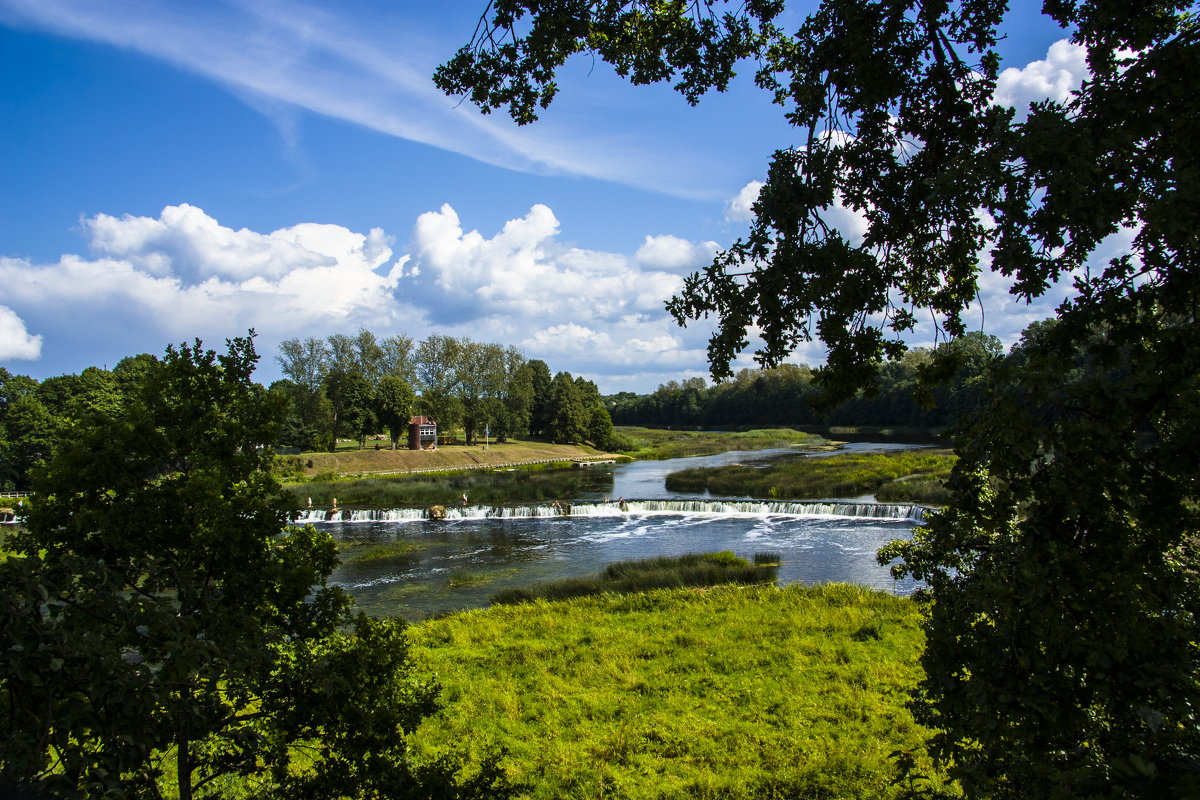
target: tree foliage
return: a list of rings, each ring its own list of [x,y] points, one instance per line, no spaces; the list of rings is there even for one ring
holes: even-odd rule
[[[1006,2],[890,0],[824,0],[790,32],[780,27],[784,2],[593,2],[492,0],[472,41],[436,73],[439,86],[527,122],[555,96],[555,72],[571,54],[591,52],[637,83],[671,81],[692,102],[706,89],[722,89],[739,57],[751,57],[757,83],[800,131],[800,144],[774,153],[749,234],[688,281],[667,307],[680,322],[716,316],[708,357],[718,379],[757,331],[759,361],[772,365],[815,336],[827,346],[827,363],[816,373],[829,403],[877,380],[884,359],[900,357],[921,313],[952,338],[965,334],[964,312],[976,301],[985,264],[1018,300],[1038,298],[1059,280],[1073,279],[1076,291],[1050,328],[1030,332],[1020,354],[974,385],[982,411],[959,431],[954,503],[912,541],[884,552],[905,559],[900,568],[930,581],[923,718],[941,730],[932,744],[974,797],[1190,796],[1198,771],[1196,582],[1198,401],[1200,273],[1197,257],[1200,100],[1189,83],[1200,61],[1200,20],[1191,1],[1046,0],[1042,10],[1086,50],[1090,77],[1067,101],[1042,101],[1019,113],[994,102]],[[861,214],[867,222],[862,241],[846,239],[826,219],[835,203]],[[939,347],[922,369],[926,381],[945,378],[969,352]],[[1115,233],[1131,240],[1128,253],[1103,262],[1097,255]]]
[[[219,796],[226,776],[254,776],[250,784],[264,797],[378,797],[420,782],[405,754],[404,733],[432,709],[434,686],[411,675],[401,622],[351,619],[348,596],[324,583],[337,558],[329,535],[287,525],[291,510],[267,468],[280,423],[281,397],[250,382],[256,358],[250,338],[232,340],[226,355],[183,344],[146,369],[120,416],[81,423],[36,478],[27,531],[14,538],[17,555],[0,565],[0,779],[63,797],[160,797],[167,782],[177,785],[177,797]],[[432,777],[445,782],[445,767]]]

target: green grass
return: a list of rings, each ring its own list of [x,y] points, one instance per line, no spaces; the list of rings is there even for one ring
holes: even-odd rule
[[[335,539],[340,560],[345,564],[366,563],[385,560],[396,560],[400,562],[410,562],[415,560],[421,547],[414,542],[401,540],[402,541],[375,542],[359,540]]]
[[[905,707],[908,692],[921,676],[917,659],[923,642],[913,602],[860,587],[833,584],[816,587],[731,587],[662,590],[489,608],[424,622],[410,629],[417,665],[437,674],[443,686],[444,710],[423,722],[410,740],[418,759],[463,752],[471,762],[495,747],[506,749],[501,766],[531,800],[566,798],[745,798],[897,798],[890,752],[917,748],[927,735]]]
[[[285,485],[283,490],[290,494],[298,506],[303,507],[310,496],[316,506],[329,506],[336,496],[339,506],[361,506],[381,508],[420,507],[455,504],[462,493],[468,494],[471,504],[493,504],[542,501],[575,497],[595,478],[586,470],[567,463],[543,464],[506,471],[479,470],[351,479],[334,479]]]
[[[755,584],[774,583],[780,562],[769,554],[756,554],[753,564],[728,550],[714,553],[685,554],[680,556],[662,556],[611,563],[594,576],[569,578],[502,590],[489,598],[493,604],[509,604],[571,598],[604,593],[631,593],[661,588],[703,587],[727,584]]]
[[[916,450],[891,453],[846,454],[814,458],[792,458],[775,462],[766,469],[743,465],[683,470],[666,476],[666,489],[680,492],[700,492],[706,490],[718,496],[738,496],[803,500],[823,498],[852,497],[872,493],[880,500],[938,503],[945,502],[946,493],[943,484],[957,458],[950,450]]]
[[[620,443],[619,452],[637,459],[652,460],[717,454],[737,450],[754,450],[787,447],[799,444],[816,448],[826,444],[826,440],[819,436],[800,432],[792,429],[760,429],[743,432],[730,432],[667,430],[624,426],[616,428],[617,439]]]

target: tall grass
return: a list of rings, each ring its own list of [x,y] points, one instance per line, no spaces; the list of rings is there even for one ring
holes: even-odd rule
[[[917,607],[909,600],[858,587],[836,584],[813,587],[716,587],[705,591],[661,590],[629,595],[606,595],[477,610],[419,624],[410,629],[417,665],[440,676],[444,709],[421,724],[409,741],[418,761],[467,749],[475,755],[503,747],[502,768],[530,800],[574,798],[680,799],[837,798],[847,800],[897,800],[905,789],[894,783],[892,752],[918,749],[929,733],[913,721],[905,701],[921,675],[918,660],[922,642]]]
[[[777,559],[770,563],[760,563],[760,553],[753,564],[729,551],[688,555],[664,556],[610,563],[595,576],[564,579],[502,590],[489,598],[494,605],[523,603],[538,600],[557,600],[603,593],[630,593],[662,588],[704,587],[728,584],[752,585],[775,582],[780,564]]]
[[[654,460],[715,454],[738,450],[755,450],[785,447],[801,444],[817,447],[825,444],[825,440],[818,436],[790,429],[759,429],[742,432],[694,431],[652,429],[636,427],[618,427],[616,431],[619,452],[637,459]]]
[[[468,494],[471,504],[495,504],[513,502],[534,502],[574,497],[590,489],[607,476],[599,472],[580,469],[564,464],[555,469],[517,469],[513,471],[466,471],[365,478],[348,480],[324,480],[288,485],[283,490],[292,496],[298,506],[303,506],[311,496],[314,505],[328,506],[336,496],[339,506],[365,506],[381,508],[419,507],[452,503],[462,494]]]
[[[777,460],[766,469],[742,465],[691,469],[668,474],[665,487],[673,491],[695,493],[705,491],[721,496],[791,499],[799,500],[858,496],[873,493],[879,499],[934,503],[943,502],[946,495],[942,485],[957,459],[950,450],[916,450],[890,453],[844,454],[815,458],[793,458]]]

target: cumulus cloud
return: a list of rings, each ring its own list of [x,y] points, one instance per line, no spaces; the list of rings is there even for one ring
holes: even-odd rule
[[[749,222],[753,217],[752,205],[757,199],[765,182],[755,180],[748,183],[732,198],[727,201],[725,208],[725,219],[731,222]]]
[[[108,358],[110,363],[137,350],[156,352],[167,342],[199,337],[211,342],[257,328],[266,371],[274,369],[270,354],[281,339],[369,328],[381,336],[402,331],[418,339],[435,332],[513,344],[561,369],[591,376],[607,387],[607,374],[646,374],[644,389],[703,366],[706,325],[680,330],[666,314],[662,303],[682,286],[673,271],[710,258],[714,242],[695,243],[669,235],[649,235],[634,255],[583,249],[561,241],[560,223],[550,208],[537,204],[489,237],[465,227],[451,205],[420,215],[413,227],[409,254],[397,255],[392,237],[378,228],[362,234],[337,225],[302,223],[267,233],[224,225],[194,205],[167,206],[157,217],[101,214],[81,220],[89,255],[67,254],[47,264],[0,256],[0,280],[11,308],[0,307],[0,358],[38,358],[43,337],[29,335],[24,320],[34,321],[55,358],[86,349],[101,359],[47,368],[73,371]]]
[[[1089,74],[1087,63],[1087,51],[1085,47],[1063,38],[1050,46],[1046,59],[1032,62],[1022,68],[1007,68],[998,77],[994,100],[998,104],[1016,108],[1019,117],[1024,117],[1030,103],[1047,99],[1064,103]]]
[[[54,309],[70,309],[71,320],[82,327],[89,317],[129,320],[131,325],[158,331],[169,337],[222,336],[266,325],[284,336],[310,329],[369,321],[386,324],[400,309],[393,295],[403,274],[406,258],[393,259],[387,236],[380,229],[361,234],[336,225],[301,224],[266,234],[223,226],[195,206],[167,206],[157,218],[98,215],[81,222],[93,259],[68,253],[52,264],[35,264],[23,259],[0,258],[0,280],[5,284],[7,302],[43,315]]]
[[[42,335],[30,335],[23,320],[13,311],[8,307],[0,306],[0,360],[35,360],[41,357]]]
[[[635,255],[637,261],[646,266],[670,271],[693,270],[710,263],[719,247],[716,242],[709,241],[697,244],[672,235],[647,236]]]
[[[662,303],[683,285],[679,276],[662,270],[642,268],[636,260],[620,254],[576,248],[558,241],[559,222],[548,206],[534,205],[524,217],[511,220],[494,236],[488,239],[476,230],[466,231],[453,207],[444,204],[438,211],[421,214],[412,232],[413,264],[420,272],[421,282],[440,291],[440,301],[429,311],[433,319],[449,323],[498,315],[513,318],[539,318],[551,315],[584,323],[595,321],[613,322],[630,313],[662,315]]]
[[[825,223],[838,232],[853,246],[860,245],[866,233],[868,225],[866,217],[860,212],[846,206],[839,194],[833,204],[822,209],[821,216]],[[750,221],[753,217],[752,205],[758,198],[761,190],[765,184],[760,181],[751,181],[742,188],[737,195],[727,201],[725,215],[726,219],[733,222]],[[707,243],[712,245],[714,253],[716,249],[715,243]]]

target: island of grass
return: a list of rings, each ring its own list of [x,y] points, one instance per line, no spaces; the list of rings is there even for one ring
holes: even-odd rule
[[[625,595],[612,594],[493,607],[420,623],[410,628],[414,660],[442,682],[444,709],[423,722],[409,741],[418,760],[465,752],[469,763],[502,750],[501,767],[530,800],[570,797],[673,798],[718,797],[732,800],[773,797],[898,798],[906,788],[896,783],[894,752],[918,751],[929,732],[914,722],[905,703],[921,675],[918,660],[922,644],[918,610],[912,601],[861,587],[830,583],[818,587],[725,586],[701,589],[664,589]]]
[[[704,431],[670,430],[623,426],[614,429],[617,452],[641,460],[659,460],[717,454],[732,451],[748,451],[789,447],[795,447],[813,450],[826,450],[837,448],[821,436],[788,428],[760,429],[745,431]]]
[[[948,497],[944,484],[957,458],[952,451],[943,449],[925,449],[903,452],[838,454],[817,458],[792,458],[775,461],[766,466],[735,465],[689,469],[668,474],[665,488],[675,492],[698,493],[707,491],[716,496],[798,500],[851,497],[872,494],[880,501],[910,502],[942,504]]]
[[[502,590],[490,596],[492,605],[513,604],[538,600],[553,600],[607,593],[625,594],[657,588],[701,587],[728,584],[774,584],[781,558],[778,554],[756,553],[751,561],[739,557],[729,550],[713,553],[696,553],[677,556],[661,556],[611,563],[594,576],[569,578]]]

